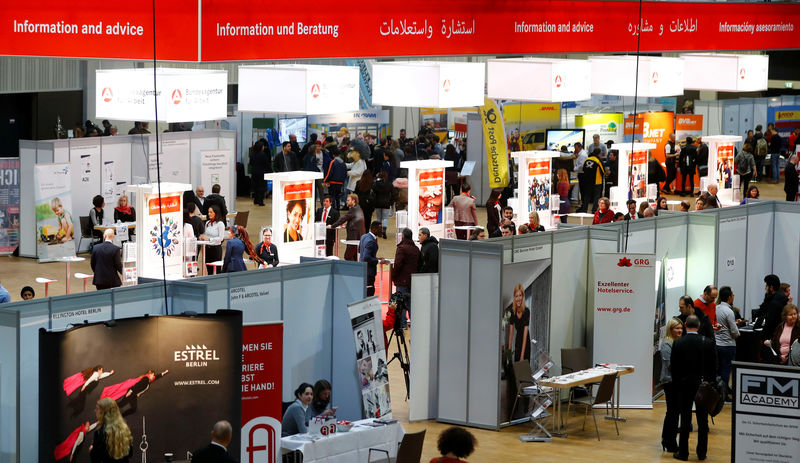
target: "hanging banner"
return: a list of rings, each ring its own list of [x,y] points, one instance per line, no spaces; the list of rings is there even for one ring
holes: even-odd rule
[[[183,219],[182,194],[172,194],[161,195],[161,202],[157,194],[145,194],[146,212],[144,219],[144,227],[145,233],[138,239],[145,239],[146,243],[140,243],[143,248],[142,261],[139,265],[139,275],[143,277],[156,278],[178,279],[182,277],[183,251],[182,233],[183,227]],[[164,259],[164,268],[162,268],[162,255]]]
[[[20,162],[19,158],[5,158],[0,160],[0,255],[11,254],[19,245],[20,207],[20,188],[19,184],[20,172]]]
[[[593,363],[615,363],[619,365],[631,365],[635,367],[634,373],[625,376],[620,382],[620,406],[631,407],[652,408],[652,361],[653,331],[642,327],[652,326],[655,300],[655,258],[654,254],[600,253],[593,256],[594,299]],[[625,342],[613,342],[611,333],[626,333]]]
[[[669,135],[674,132],[674,113],[670,112],[647,112],[649,113],[638,114],[636,118],[635,129],[632,116],[626,117],[624,123],[624,133],[623,142],[630,142],[634,139],[646,143],[654,143],[658,146],[653,152],[653,156],[661,163],[665,162],[664,148],[669,140]]]
[[[37,249],[37,255],[40,262],[51,261],[61,257],[75,256],[75,236],[80,234],[80,230],[75,230],[72,211],[72,200],[71,169],[69,164],[41,164],[34,166],[34,171]]]
[[[365,418],[391,418],[391,402],[389,392],[389,383],[386,352],[384,343],[380,301],[375,297],[371,297],[348,305],[356,348],[356,362],[363,403],[363,410]]]
[[[575,116],[575,127],[585,129],[586,144],[592,143],[593,135],[599,135],[601,143],[605,143],[610,140],[617,143],[622,141],[622,133],[620,129],[623,123],[623,113],[594,113]]]
[[[490,188],[502,188],[508,186],[509,182],[509,165],[503,120],[497,105],[492,99],[484,98],[484,105],[479,108],[484,132],[484,142],[487,155],[487,164],[489,175],[489,184]]]
[[[798,438],[800,426],[800,372],[797,367],[737,362],[733,362],[733,375],[734,391],[732,424],[731,455],[731,463],[753,463],[765,461],[787,463],[800,463],[800,442]]]
[[[114,324],[95,323],[57,332],[42,332],[39,336],[40,363],[38,384],[27,387],[39,388],[39,462],[89,462],[92,423],[96,423],[95,405],[100,399],[110,398],[116,401],[131,431],[133,451],[130,462],[161,461],[167,452],[184,461],[190,453],[209,444],[209,431],[218,420],[227,420],[235,425],[241,421],[242,329],[241,312],[227,310],[225,314],[202,314],[194,316],[166,316],[117,319]],[[236,432],[227,449],[233,455],[239,455],[240,440]],[[188,423],[199,432],[180,432]]]
[[[628,172],[628,199],[633,199],[646,198],[648,167],[648,151],[635,151],[629,153]]]
[[[241,390],[242,429],[241,436],[242,441],[240,462],[259,461],[275,463],[281,460],[281,448],[280,444],[281,434],[282,404],[281,387],[282,383],[283,323],[243,326],[242,337],[242,367]]]
[[[676,136],[676,142],[683,143],[689,135],[694,140],[702,136],[703,126],[703,115],[690,115],[678,114],[676,118],[675,132]]]
[[[230,189],[232,185],[230,175],[232,156],[231,150],[209,150],[200,152],[201,158],[201,180],[200,184],[208,188],[216,184],[220,184],[222,192],[236,193]]]
[[[720,190],[732,188],[733,183],[734,163],[734,143],[719,143],[717,147],[716,165],[715,172],[716,181]]]

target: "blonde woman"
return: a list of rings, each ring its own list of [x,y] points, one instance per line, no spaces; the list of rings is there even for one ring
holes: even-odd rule
[[[95,433],[94,440],[90,453],[92,463],[129,462],[133,453],[132,436],[129,428],[122,416],[116,402],[111,398],[107,397],[98,401],[95,410],[99,428]]]
[[[509,350],[513,349],[514,354],[513,361],[516,362],[523,359],[530,360],[530,352],[528,339],[530,316],[530,310],[525,305],[524,299],[525,297],[524,290],[521,284],[517,284],[514,289],[513,294],[513,298],[509,323],[511,327],[509,331],[508,348]]]
[[[546,230],[542,224],[541,226],[539,215],[537,211],[531,211],[529,214],[529,221],[528,226],[531,232],[541,232]]]
[[[672,345],[674,341],[682,336],[683,332],[683,325],[680,319],[676,318],[672,318],[667,322],[665,338],[660,347],[660,352],[662,360],[661,376],[660,377],[664,389],[666,402],[666,413],[663,424],[662,431],[662,449],[666,451],[674,453],[679,449],[676,440],[678,429],[678,420],[680,412],[680,407],[677,386],[672,382],[670,363]]]

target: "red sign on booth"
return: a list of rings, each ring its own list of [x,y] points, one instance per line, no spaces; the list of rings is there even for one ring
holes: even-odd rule
[[[288,201],[293,200],[303,199],[307,199],[312,197],[312,189],[313,183],[305,182],[301,183],[288,184],[284,186],[284,200]]]
[[[550,158],[531,160],[528,163],[528,172],[530,176],[543,175],[550,174],[550,161]]]
[[[273,463],[280,461],[280,447],[282,408],[282,383],[283,323],[243,326],[242,373],[242,409],[241,462],[263,461]]]

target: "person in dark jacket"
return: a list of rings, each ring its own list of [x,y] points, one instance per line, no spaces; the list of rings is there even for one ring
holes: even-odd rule
[[[278,266],[279,260],[278,251],[276,245],[271,242],[272,238],[272,229],[269,227],[263,227],[261,231],[262,242],[258,243],[255,248],[256,254],[263,260],[264,264],[263,266],[270,265],[274,267]]]
[[[798,183],[800,180],[797,169],[798,159],[797,155],[792,155],[786,164],[784,174],[785,178],[784,191],[786,195],[786,201],[795,202],[798,191]]]
[[[694,399],[701,381],[714,381],[716,374],[716,354],[713,342],[698,333],[701,323],[697,316],[691,315],[686,318],[686,334],[674,342],[670,359],[673,381],[677,387],[680,404],[680,435],[678,449],[673,455],[675,459],[687,461],[689,452],[688,443],[691,430],[691,412],[694,404],[697,423],[697,444],[696,451],[698,458],[702,460],[706,458],[708,438],[708,411]]]
[[[694,175],[696,168],[697,149],[692,138],[687,136],[686,140],[686,144],[681,150],[679,156],[679,167],[681,175],[682,174],[680,196],[693,196],[694,184]],[[687,189],[687,179],[688,181],[688,192]]]
[[[382,228],[379,235],[383,238],[387,239],[386,231],[388,227],[391,208],[394,203],[394,196],[395,190],[386,172],[382,171],[377,174],[372,186],[373,206],[376,214],[376,218],[381,224]]]
[[[107,289],[121,286],[122,284],[119,274],[123,272],[120,252],[120,248],[113,244],[115,233],[113,228],[109,228],[104,231],[103,236],[104,242],[94,246],[92,250],[90,262],[91,267],[94,273],[93,283],[98,290]]]
[[[772,134],[769,141],[770,164],[771,178],[771,183],[777,184],[779,181],[779,165],[781,153],[783,149],[783,140],[773,126],[770,130]]]
[[[322,202],[322,207],[318,208],[315,213],[315,222],[323,222],[327,225],[331,225],[339,219],[340,214],[337,208],[333,207],[333,200],[331,195],[324,195]],[[326,229],[326,256],[331,256],[333,253],[336,235],[336,230],[332,229]]]
[[[234,225],[228,228],[228,240],[226,244],[226,250],[222,269],[222,273],[231,272],[246,271],[247,269],[243,259],[243,254],[247,252],[251,259],[260,264],[264,263],[255,251],[249,239],[246,229],[241,226]]]
[[[715,339],[714,328],[710,319],[703,311],[695,307],[692,298],[687,295],[679,298],[679,308],[680,314],[677,318],[685,325],[687,318],[691,315],[695,315],[700,322],[699,333],[708,338],[715,344]]]
[[[757,310],[753,312],[754,319],[757,319],[756,327],[763,327],[762,335],[765,340],[770,339],[776,328],[781,322],[781,312],[788,302],[788,298],[785,293],[780,290],[780,279],[777,275],[771,274],[764,277],[765,287],[765,296],[763,301]]]
[[[360,241],[360,237],[364,234],[365,230],[364,214],[359,205],[359,197],[355,194],[349,194],[346,201],[349,208],[346,214],[332,224],[327,226],[328,229],[335,228],[347,222],[346,228],[347,232],[346,237],[346,241]],[[358,245],[348,245],[346,248],[344,258],[349,261],[356,261]]]
[[[438,240],[434,237],[430,235],[430,231],[426,226],[419,229],[419,240],[421,244],[421,251],[418,269],[418,273],[438,273],[438,263],[439,257]]]
[[[413,241],[413,232],[408,228],[402,230],[402,237],[401,242],[397,245],[394,264],[391,273],[392,282],[395,284],[397,291],[406,295],[407,304],[410,308],[410,297],[411,275],[417,272],[421,255],[420,251]]]
[[[253,185],[253,200],[255,205],[264,206],[264,198],[266,186],[265,174],[272,172],[271,165],[270,155],[267,151],[267,145],[266,140],[260,139],[255,143],[250,157],[251,171],[251,181]]]
[[[487,223],[486,231],[489,236],[493,236],[499,230],[502,211],[499,203],[499,199],[502,191],[498,189],[492,191],[486,203]]]
[[[210,444],[192,453],[192,463],[232,463],[236,461],[227,451],[227,447],[230,443],[232,439],[232,427],[229,422],[224,420],[216,423],[211,432],[212,440]]]
[[[337,209],[341,209],[342,195],[343,187],[344,183],[347,179],[347,167],[340,154],[337,154],[329,164],[323,178],[323,187],[327,186],[330,194],[333,200],[333,206]],[[334,142],[329,145],[335,153],[338,147]]]
[[[208,209],[213,205],[218,206],[221,216],[216,219],[223,222],[223,224],[227,224],[227,218],[228,210],[225,199],[220,193],[222,187],[218,184],[214,184],[212,187],[212,194],[207,196],[203,204],[203,215],[208,215]]]

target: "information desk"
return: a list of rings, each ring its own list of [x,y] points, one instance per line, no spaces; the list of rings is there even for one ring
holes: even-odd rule
[[[619,398],[620,390],[619,385],[620,377],[634,372],[634,367],[629,365],[604,364],[604,365],[591,368],[553,377],[540,379],[538,382],[539,386],[545,386],[555,388],[553,389],[567,390],[573,387],[600,382],[605,375],[617,372],[616,397],[612,409],[612,415],[605,417],[609,419],[624,421],[627,419],[619,417]],[[553,413],[553,423],[554,435],[561,437],[566,437],[566,429],[564,426],[563,413],[559,394],[555,403],[555,413]]]
[[[398,444],[402,439],[405,432],[399,423],[374,427],[370,426],[372,419],[365,420],[355,421],[350,431],[346,432],[340,432],[324,437],[312,437],[307,434],[301,434],[281,438],[281,448],[284,453],[296,450],[303,452],[303,463],[321,462],[329,463],[362,463],[368,461],[369,448],[385,450],[394,458],[397,453]]]

